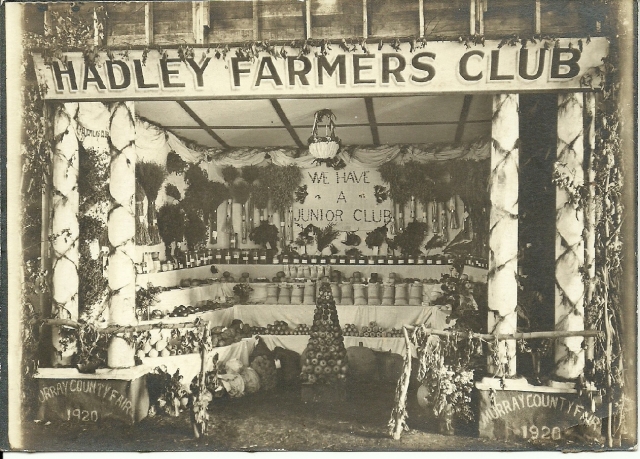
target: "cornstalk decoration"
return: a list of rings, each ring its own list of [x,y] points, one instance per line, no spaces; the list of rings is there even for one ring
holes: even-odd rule
[[[489,244],[489,271],[487,276],[488,290],[488,330],[494,334],[514,333],[518,324],[516,311],[518,291],[517,278],[518,226],[519,154],[519,99],[517,94],[497,94],[493,98],[490,198],[491,202]],[[496,343],[493,357],[489,358],[488,371],[499,377],[507,377],[515,375],[516,342],[511,340]]]
[[[108,263],[108,280],[110,291],[109,324],[114,325],[129,324],[135,322],[135,284],[136,278],[134,261],[135,249],[134,237],[135,233],[135,172],[136,156],[135,141],[136,137],[134,107],[132,102],[115,102],[111,108],[111,119],[110,132],[111,154],[109,191],[113,199],[113,206],[108,216],[108,235],[110,246],[110,253]],[[108,348],[108,366],[113,369],[134,366],[134,347],[121,335],[113,335]]]
[[[55,145],[52,161],[52,215],[50,240],[53,258],[52,267],[52,284],[53,318],[77,320],[79,309],[78,301],[79,281],[78,271],[79,253],[79,224],[78,220],[79,204],[78,186],[79,144],[76,132],[76,123],[75,118],[78,111],[78,103],[65,103],[56,107],[53,125],[53,132]],[[54,352],[52,359],[53,366],[68,365],[76,351],[75,346],[70,347],[62,335],[60,327],[53,327],[52,336]]]
[[[584,185],[583,158],[583,108],[582,97],[577,93],[563,93],[558,96],[558,135],[557,144],[558,150],[554,174],[556,185],[556,207],[555,318],[555,329],[560,330],[580,331],[584,329],[584,301],[585,287],[582,275],[584,263],[584,247],[583,232],[585,228],[581,196]],[[556,340],[555,359],[555,376],[565,379],[575,379],[583,373],[584,365],[584,351],[582,347],[583,337],[575,337]]]
[[[411,351],[411,342],[406,327],[403,327],[403,333],[405,341],[405,352],[403,360],[403,371],[397,384],[395,396],[395,404],[391,414],[391,418],[388,424],[390,434],[394,440],[399,440],[403,431],[408,429],[406,420],[407,418],[406,403],[411,374],[411,362],[412,358]]]

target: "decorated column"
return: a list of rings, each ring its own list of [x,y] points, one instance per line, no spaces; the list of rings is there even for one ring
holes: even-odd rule
[[[554,179],[556,186],[555,303],[555,330],[560,331],[584,331],[584,300],[585,290],[582,270],[584,266],[585,250],[583,235],[585,228],[581,191],[584,184],[583,157],[584,153],[583,120],[583,96],[579,93],[564,93],[559,95],[558,103],[557,144],[557,157],[554,169]],[[574,379],[583,373],[584,365],[583,336],[556,339],[555,358],[555,376],[561,379]]]
[[[519,98],[517,94],[499,94],[493,96],[490,191],[491,208],[490,213],[488,293],[488,331],[494,334],[509,334],[516,332],[517,320],[516,308],[518,291],[517,278],[518,229],[519,149],[519,116],[518,112]],[[516,341],[500,341],[489,358],[489,371],[496,376],[514,376],[516,371]]]
[[[108,217],[108,234],[110,249],[108,264],[108,279],[111,296],[109,311],[109,325],[129,325],[135,321],[135,275],[134,256],[135,246],[134,242],[135,230],[135,171],[136,160],[135,139],[135,118],[133,102],[116,102],[111,107],[111,122],[110,126],[111,156],[109,191],[113,199],[113,205]],[[108,350],[108,365],[111,369],[134,366],[134,349],[122,335],[112,336]]]
[[[52,161],[52,184],[53,190],[51,203],[52,209],[51,231],[50,238],[52,249],[52,316],[59,319],[78,320],[78,294],[79,228],[78,215],[79,205],[78,184],[79,144],[77,136],[75,119],[78,109],[78,103],[65,103],[56,107],[54,116],[53,131],[55,145]],[[69,365],[76,351],[75,342],[69,340],[70,333],[65,333],[65,328],[53,327],[52,334],[54,353],[52,357],[52,366]]]
[[[592,300],[595,291],[596,273],[596,267],[595,263],[596,249],[595,243],[596,237],[596,225],[599,219],[599,214],[597,211],[600,207],[596,205],[596,170],[593,161],[593,152],[595,148],[596,137],[595,130],[596,96],[594,92],[588,92],[584,94],[584,103],[585,107],[584,114],[585,138],[585,160],[588,163],[586,168],[588,176],[587,179],[588,186],[586,190],[587,194],[587,203],[585,207],[585,260],[584,264],[588,275],[588,280],[586,284],[585,297],[585,304],[589,304]],[[592,360],[594,356],[595,338],[587,338],[587,353],[586,358]]]

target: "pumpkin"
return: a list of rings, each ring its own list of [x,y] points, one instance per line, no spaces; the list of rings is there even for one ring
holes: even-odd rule
[[[248,367],[244,367],[240,372],[241,377],[244,380],[245,390],[249,394],[257,392],[260,388],[260,379],[258,373],[252,368]]]
[[[239,397],[243,396],[245,391],[245,385],[244,380],[242,376],[238,374],[233,374],[229,373],[229,374],[218,375],[218,378],[221,382],[227,392],[232,398]]]
[[[356,381],[363,381],[378,380],[379,378],[377,364],[377,360],[374,352],[369,348],[362,346],[353,346],[346,349],[347,360],[349,363],[349,374],[352,379]],[[346,366],[344,366],[346,372]]]

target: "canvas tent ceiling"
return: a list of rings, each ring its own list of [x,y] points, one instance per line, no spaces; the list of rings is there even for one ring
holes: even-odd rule
[[[325,108],[331,109],[337,117],[336,133],[346,145],[422,144],[467,142],[490,132],[491,120],[491,95],[485,94],[478,95],[448,94],[449,95],[324,98],[169,101],[136,101],[136,110],[138,115],[162,126],[178,136],[208,147],[305,147],[310,134],[315,111]]]

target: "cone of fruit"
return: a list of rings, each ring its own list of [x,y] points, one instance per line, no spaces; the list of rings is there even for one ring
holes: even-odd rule
[[[302,368],[301,378],[303,383],[315,384],[314,383],[329,384],[344,380],[347,372],[347,356],[344,341],[330,284],[325,282],[320,287],[314,313],[314,320],[311,328],[306,361]]]

